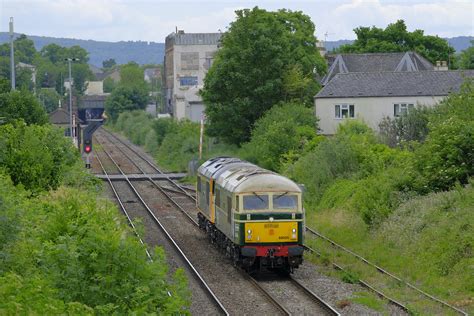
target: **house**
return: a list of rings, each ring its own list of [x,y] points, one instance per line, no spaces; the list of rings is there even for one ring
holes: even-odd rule
[[[328,55],[329,67],[328,72],[321,81],[322,86],[327,85],[337,74],[342,73],[365,72],[383,72],[387,71],[398,72],[412,72],[434,70],[434,66],[427,60],[415,52],[399,52],[397,53],[377,53],[355,54],[348,54]]]
[[[214,55],[218,49],[218,44],[222,33],[184,33],[184,31],[178,31],[167,36],[165,42],[165,52],[163,78],[164,99],[166,110],[170,112],[174,118],[181,119],[200,120],[204,109],[204,105],[201,98],[198,93],[203,84],[204,78],[213,61]]]
[[[474,77],[474,70],[467,70],[463,71],[405,71],[337,73],[315,97],[315,105],[316,115],[319,119],[320,134],[330,135],[335,133],[339,124],[346,119],[360,118],[375,130],[379,129],[378,125],[384,117],[396,117],[417,105],[433,106],[443,99],[451,92],[457,92],[465,79]]]

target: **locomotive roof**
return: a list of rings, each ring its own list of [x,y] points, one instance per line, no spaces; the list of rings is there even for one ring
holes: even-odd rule
[[[278,174],[262,168],[246,161],[241,160],[237,158],[225,157],[217,157],[209,160],[202,164],[198,169],[198,173],[206,177],[215,179],[216,183],[227,190],[236,193],[252,192],[273,191],[300,192],[302,191],[294,182],[287,178]]]

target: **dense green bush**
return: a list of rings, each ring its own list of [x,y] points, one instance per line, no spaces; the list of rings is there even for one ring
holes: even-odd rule
[[[404,145],[409,142],[415,141],[420,142],[424,141],[429,131],[428,128],[429,115],[433,110],[423,106],[418,106],[409,110],[407,113],[393,119],[387,117],[383,119],[379,125],[380,134],[381,141],[391,147],[400,146]]]
[[[154,262],[148,261],[144,248],[118,216],[116,207],[95,198],[94,194],[69,188],[63,188],[40,197],[27,199],[20,188],[15,189],[6,176],[0,176],[0,201],[6,201],[1,205],[2,211],[0,233],[3,242],[0,251],[0,279],[6,282],[0,282],[0,314],[23,313],[29,314],[54,313],[90,313],[94,311],[99,314],[155,313],[162,314],[182,314],[187,312],[181,308],[189,305],[186,283],[182,270],[178,270],[172,281],[168,281],[167,265],[162,250],[157,249],[154,253]],[[45,306],[45,302],[50,302],[49,306]]]
[[[429,135],[424,145],[417,150],[416,155],[415,167],[420,174],[416,189],[423,193],[450,189],[457,182],[463,184],[467,184],[468,178],[474,175],[474,121],[464,121],[452,116],[439,124],[432,127]]]
[[[40,126],[36,125],[27,126],[21,120],[14,125],[9,124],[0,126],[0,164],[10,176],[15,184],[22,184],[25,188],[34,192],[57,188],[61,182],[67,169],[75,163],[78,156],[78,152],[72,149],[72,143],[62,135],[62,132],[58,129],[49,125]]]
[[[306,108],[303,104],[297,103],[285,103],[274,107],[255,123],[255,127],[252,132],[251,140],[243,146],[242,155],[249,160],[254,161],[262,167],[277,171],[281,166],[281,157],[291,151],[294,155],[298,155],[302,153],[308,144],[310,144],[316,136],[316,120],[312,109]]]
[[[46,124],[48,121],[48,117],[45,110],[39,103],[35,96],[26,91],[14,91],[6,93],[0,93],[0,117],[4,117],[4,122],[12,122],[16,120],[22,119],[28,124]]]

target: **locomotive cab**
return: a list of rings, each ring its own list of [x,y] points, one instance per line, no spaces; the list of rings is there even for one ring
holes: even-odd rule
[[[302,205],[302,192],[296,184],[287,178],[239,159],[223,157],[207,160],[198,170],[197,189],[197,205],[200,211],[198,215],[199,225],[209,236],[211,241],[223,249],[236,265],[242,266],[250,270],[266,267],[273,268],[282,268],[290,272],[302,263],[303,253],[304,223],[304,213]]]

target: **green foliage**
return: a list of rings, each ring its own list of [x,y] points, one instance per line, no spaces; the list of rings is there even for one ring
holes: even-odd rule
[[[429,131],[428,129],[429,113],[433,111],[428,108],[423,106],[417,106],[399,117],[393,119],[386,117],[380,122],[379,127],[380,132],[379,133],[381,141],[391,147],[402,146],[413,141],[424,142],[425,139]]]
[[[474,69],[474,41],[471,41],[471,46],[461,52],[458,58],[457,63],[458,68],[463,69]]]
[[[140,110],[144,110],[146,107],[148,99],[148,94],[146,88],[142,87],[135,86],[131,87],[119,85],[106,100],[105,109],[107,113],[110,117],[113,123],[117,119],[120,113],[127,111]]]
[[[0,314],[14,314],[18,313],[35,314],[145,314],[149,313],[168,314],[188,314],[189,292],[183,271],[178,269],[173,278],[169,278],[166,261],[162,249],[156,249],[153,256],[153,262],[148,261],[144,247],[125,224],[117,216],[117,209],[97,198],[91,190],[86,192],[70,188],[63,188],[49,194],[28,200],[20,188],[14,188],[6,177],[0,175],[0,197],[2,213],[0,224],[0,237],[2,241],[0,252]]]
[[[114,80],[110,77],[108,77],[103,80],[103,89],[105,93],[112,93],[115,88],[116,84]]]
[[[440,124],[432,127],[424,146],[420,147],[417,153],[417,159],[415,163],[415,167],[420,173],[422,178],[421,181],[422,187],[416,188],[422,192],[426,192],[444,190],[451,188],[457,181],[465,185],[469,178],[474,175],[474,121],[463,121],[457,118],[451,117]]]
[[[45,110],[49,113],[54,111],[58,108],[61,97],[56,91],[55,89],[51,88],[42,88],[44,89],[40,89],[37,93],[37,96],[39,100],[42,104]]]
[[[455,52],[454,48],[449,45],[447,41],[437,36],[424,35],[424,30],[416,30],[412,32],[408,32],[404,20],[398,20],[397,22],[389,24],[385,29],[378,28],[374,26],[370,27],[359,27],[353,30],[357,37],[353,44],[349,44],[343,45],[339,48],[339,52],[348,53],[366,53],[389,52],[398,52],[415,51],[427,59],[434,64],[438,61],[448,61],[450,55]]]
[[[262,167],[274,170],[279,170],[281,165],[281,157],[291,151],[294,156],[301,154],[307,146],[316,136],[316,119],[312,109],[308,109],[302,103],[286,103],[274,107],[255,123],[255,125],[250,142],[243,146],[242,150],[247,159],[254,161]]]
[[[114,58],[110,58],[106,60],[105,60],[102,62],[103,68],[111,68],[116,65],[116,62]]]
[[[11,89],[11,83],[8,79],[1,77],[0,78],[0,94],[6,93],[10,91]]]
[[[206,106],[206,113],[210,127],[207,133],[211,136],[218,136],[230,143],[239,144],[249,140],[254,123],[270,108],[281,101],[297,99],[306,102],[312,98],[317,89],[313,71],[315,70],[320,74],[326,70],[326,64],[315,47],[314,25],[307,16],[300,12],[281,10],[272,13],[256,7],[252,10],[248,9],[237,11],[237,20],[232,23],[228,31],[222,36],[221,47],[217,54],[215,60],[205,79],[202,95]]]
[[[129,63],[121,67],[120,74],[121,79],[119,85],[113,89],[111,96],[107,100],[105,106],[106,111],[110,116],[111,120],[114,122],[118,119],[119,114],[126,111],[141,110],[145,110],[148,100],[148,87],[144,79],[143,70],[136,63]]]
[[[73,165],[77,158],[77,153],[72,147],[70,141],[63,136],[60,130],[48,125],[42,126],[26,126],[23,122],[19,122],[14,125],[7,124],[0,127],[0,164],[8,173],[15,184],[21,184],[27,189],[35,193],[44,190],[54,189],[58,187],[63,179],[64,173],[69,167]]]
[[[48,120],[47,114],[36,98],[30,93],[26,91],[13,91],[6,93],[0,94],[0,117],[5,117],[6,122],[12,122],[19,119],[24,120],[28,124],[46,124]]]
[[[144,145],[148,132],[153,130],[153,121],[150,115],[143,111],[134,111],[130,112],[125,112],[120,115],[114,127],[118,130],[123,132],[132,142],[138,145]]]
[[[187,121],[181,121],[176,123],[176,127],[174,128],[172,133],[167,133],[157,153],[157,160],[166,165],[170,166],[172,170],[181,171],[187,169],[188,162],[198,157],[199,149],[199,140],[200,128],[198,124]]]

